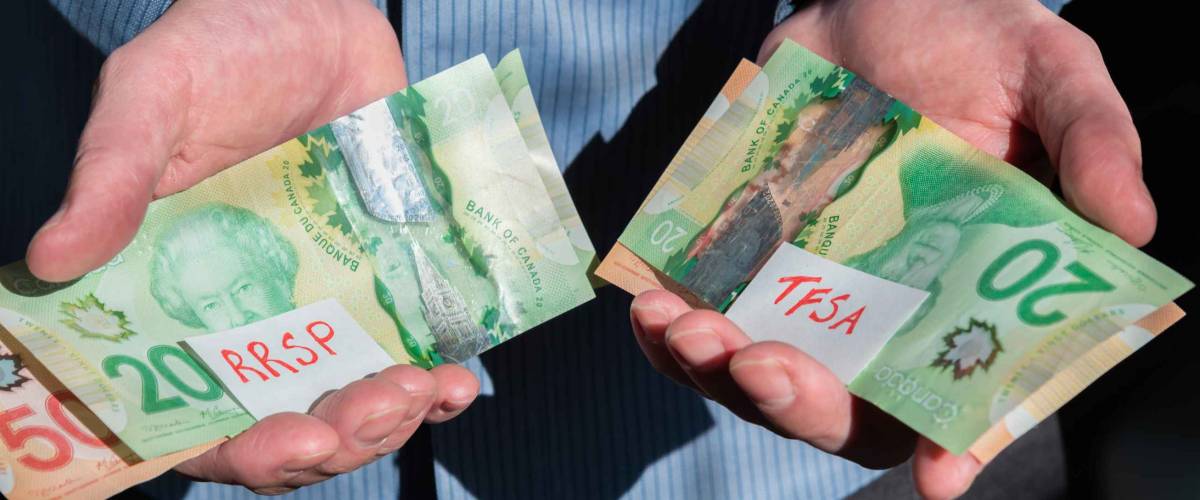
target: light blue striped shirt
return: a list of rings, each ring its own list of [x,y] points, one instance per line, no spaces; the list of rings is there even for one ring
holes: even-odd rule
[[[650,368],[629,331],[627,297],[610,286],[593,302],[467,363],[483,382],[481,398],[458,419],[432,428],[435,485],[440,498],[834,498],[848,495],[880,474],[817,450],[801,442],[783,439],[668,381]],[[481,52],[494,62],[511,49],[520,48],[555,153],[597,248],[608,248],[740,56],[753,58],[764,35],[788,10],[787,1],[639,0],[578,1],[550,0],[421,0],[403,2],[400,30],[410,80],[417,81]],[[163,13],[170,0],[50,0],[80,31],[107,53],[129,39]],[[288,498],[396,498],[400,492],[398,461],[385,458],[354,472],[290,494]],[[246,498],[254,495],[241,487],[195,483],[170,474],[139,488],[155,498]]]

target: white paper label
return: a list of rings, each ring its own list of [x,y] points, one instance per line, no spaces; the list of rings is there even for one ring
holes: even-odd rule
[[[870,361],[897,329],[901,327],[928,296],[927,292],[889,281],[814,255],[791,244],[782,244],[725,314],[755,341],[780,341],[796,346],[829,368],[844,383],[848,383]]]
[[[191,337],[182,341],[209,369],[240,404],[258,420],[275,413],[292,411],[306,413],[320,396],[392,365],[394,361],[361,327],[335,299],[326,299],[256,323],[216,333]]]

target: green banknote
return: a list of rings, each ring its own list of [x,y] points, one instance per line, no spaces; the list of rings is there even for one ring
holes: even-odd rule
[[[351,228],[350,235],[361,242],[377,273],[376,294],[401,332],[408,355],[421,366],[463,360],[570,309],[593,296],[585,273],[594,256],[590,243],[576,245],[563,224],[578,225],[578,219],[556,164],[540,167],[525,139],[531,136],[537,152],[553,161],[540,120],[535,116],[519,126],[509,102],[520,94],[521,87],[514,87],[509,98],[496,80],[501,73],[511,80],[526,80],[518,53],[512,52],[495,70],[480,56],[336,121],[309,136],[326,134],[322,141],[338,140],[344,154],[318,156],[315,163]],[[363,192],[363,185],[385,185],[403,196],[389,196],[388,190]],[[395,122],[390,134],[364,135],[358,130],[383,130]],[[390,165],[382,170],[358,167],[374,163]],[[389,146],[393,142],[422,145],[418,148]],[[547,186],[562,187],[553,196]],[[387,177],[363,182],[367,176]],[[525,112],[537,114],[530,104]]]
[[[596,274],[634,292],[660,286],[681,292],[694,303],[725,311],[781,245],[793,245],[825,259],[929,294],[850,384],[848,388],[953,452],[961,453],[991,426],[1073,360],[1180,295],[1193,285],[1186,279],[1067,209],[1048,189],[1018,169],[980,151],[848,71],[789,41],[761,68],[743,62],[679,152]]]
[[[495,67],[496,78],[514,116],[535,166],[550,196],[556,213],[577,255],[577,263],[590,269],[596,262],[596,252],[584,227],[550,146],[549,140],[540,117],[519,51],[514,50],[503,58]]]
[[[152,458],[240,432],[254,422],[177,342],[189,336],[233,329],[332,297],[398,362],[428,366],[465,359],[594,297],[584,270],[589,256],[571,241],[546,186],[548,173],[538,168],[487,58],[479,56],[226,170],[188,190],[152,203],[135,240],[107,265],[69,284],[39,282],[21,262],[0,268],[0,323],[139,456]]]

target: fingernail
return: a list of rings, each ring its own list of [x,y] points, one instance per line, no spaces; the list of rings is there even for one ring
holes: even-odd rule
[[[643,324],[656,323],[668,323],[670,318],[666,311],[657,305],[643,305],[635,304],[631,306],[632,324],[636,335],[640,338],[652,344],[657,345],[661,345],[661,340],[650,336],[646,336]]]
[[[782,363],[773,357],[768,359],[741,361],[731,365],[730,369],[749,398],[760,407],[767,410],[779,409],[789,406],[795,399],[796,395],[794,387]]]
[[[292,475],[303,472],[319,464],[334,454],[334,450],[323,451],[295,458],[282,465],[282,468],[285,474]]]
[[[355,440],[360,447],[365,448],[377,448],[382,442],[395,428],[397,424],[397,422],[388,422],[389,417],[393,417],[403,409],[399,407],[394,407],[371,414],[364,418],[361,424],[354,434]]]
[[[433,395],[434,394],[430,391],[415,393],[410,393],[411,399],[406,413],[405,422],[406,423],[422,416],[429,405]]]
[[[668,332],[667,341],[672,349],[689,365],[696,366],[707,364],[724,354],[726,350],[718,335],[712,329],[700,328],[699,329],[687,330],[679,332]]]

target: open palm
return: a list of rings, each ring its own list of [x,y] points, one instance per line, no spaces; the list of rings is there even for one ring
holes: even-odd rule
[[[1113,85],[1094,42],[1033,0],[964,1],[960,0],[829,0],[813,2],[778,26],[764,42],[758,62],[764,63],[785,38],[791,38],[854,72],[981,149],[1012,162],[1047,182],[1057,176],[1068,202],[1088,218],[1137,246],[1146,243],[1155,232],[1155,207],[1142,181],[1140,142],[1128,111]],[[677,296],[657,289],[636,297],[630,311],[637,339],[649,361],[662,373],[722,404],[746,420],[874,468],[895,465],[911,456],[915,486],[923,496],[946,499],[964,493],[982,466],[970,456],[954,456],[875,407],[851,395],[832,372],[798,349],[778,342],[753,343],[739,328],[717,312],[692,310]]]
[[[102,68],[91,114],[82,135],[68,191],[62,207],[35,236],[26,258],[30,268],[37,276],[50,281],[70,280],[107,262],[133,238],[152,199],[183,190],[231,165],[406,86],[406,79],[399,44],[387,18],[366,0],[179,0],[151,27],[111,55]],[[478,393],[478,380],[461,366],[442,366],[428,372],[411,366],[395,366],[325,397],[310,414],[284,413],[265,418],[240,435],[179,466],[177,470],[199,479],[241,484],[262,493],[279,493],[347,472],[400,448],[422,422],[446,421],[465,409]]]

